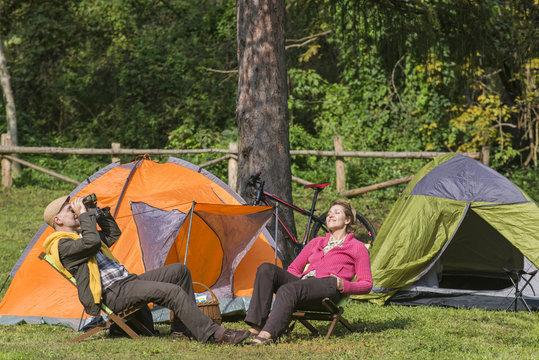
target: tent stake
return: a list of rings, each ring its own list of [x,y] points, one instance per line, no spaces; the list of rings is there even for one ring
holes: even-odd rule
[[[194,210],[195,203],[194,200],[190,211],[190,219],[189,224],[187,241],[185,253],[184,258],[184,265],[186,265],[187,256],[188,252],[189,243],[190,239],[191,227],[192,223],[192,219],[194,211]]]

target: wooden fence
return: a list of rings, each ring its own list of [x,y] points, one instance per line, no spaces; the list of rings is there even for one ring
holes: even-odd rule
[[[112,143],[110,149],[79,148],[45,147],[32,147],[12,146],[8,134],[2,134],[1,140],[0,153],[2,169],[2,186],[9,188],[12,184],[12,161],[74,184],[79,184],[80,182],[23,160],[19,159],[15,154],[65,154],[88,155],[110,155],[112,163],[120,160],[119,155],[130,155],[135,156],[143,154],[154,155],[180,155],[191,154],[214,153],[223,155],[213,160],[197,165],[204,168],[222,161],[228,161],[228,185],[235,190],[237,186],[238,152],[238,147],[236,143],[230,143],[228,149],[122,149],[119,143]],[[376,184],[356,189],[346,190],[345,175],[345,157],[399,159],[430,159],[448,152],[383,152],[361,151],[344,151],[341,136],[334,136],[334,151],[304,150],[290,150],[290,155],[306,155],[335,158],[336,186],[341,195],[349,197],[358,195],[366,192],[400,184],[410,181],[413,175]],[[488,166],[489,161],[489,147],[484,147],[481,152],[460,153],[479,160]],[[292,175],[292,180],[305,185],[312,184],[308,181]]]

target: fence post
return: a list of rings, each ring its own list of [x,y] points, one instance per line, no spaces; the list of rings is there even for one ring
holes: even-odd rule
[[[236,143],[229,143],[229,149],[233,154],[230,155],[236,155],[229,158],[228,165],[228,185],[235,191],[237,191],[237,186],[238,164],[237,157],[238,149],[238,144]]]
[[[111,144],[112,152],[112,163],[119,162],[120,162],[120,157],[116,155],[118,154],[121,147],[121,144],[119,143],[113,143]]]
[[[480,157],[480,162],[487,166],[489,166],[489,161],[490,147],[488,146],[484,146],[481,148]]]
[[[346,186],[345,183],[345,170],[344,157],[337,156],[335,166],[336,164],[336,185],[337,191],[344,191]],[[342,137],[338,135],[333,137],[334,143],[334,147],[336,152],[342,152],[343,148]]]
[[[13,182],[12,177],[12,165],[11,161],[6,158],[2,157],[1,161],[2,187],[11,187]],[[7,133],[1,134],[1,146],[11,146],[11,136]]]

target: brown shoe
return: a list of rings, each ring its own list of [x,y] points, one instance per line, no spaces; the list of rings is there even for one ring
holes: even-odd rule
[[[214,340],[218,344],[225,344],[236,345],[241,343],[246,339],[248,338],[251,333],[249,330],[239,331],[234,331],[230,329],[225,329],[223,336],[219,339]]]

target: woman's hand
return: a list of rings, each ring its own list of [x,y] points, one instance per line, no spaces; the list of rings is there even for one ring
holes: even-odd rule
[[[334,277],[337,279],[337,289],[338,291],[342,291],[344,287],[344,283],[342,279],[339,277],[333,274],[330,275]]]

